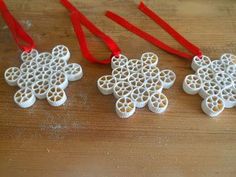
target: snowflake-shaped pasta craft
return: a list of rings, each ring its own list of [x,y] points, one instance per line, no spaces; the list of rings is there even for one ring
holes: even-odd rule
[[[183,90],[187,93],[193,95],[198,94],[204,99],[202,102],[201,107],[204,113],[205,113],[211,117],[216,117],[223,112],[224,108],[229,108],[236,107],[236,56],[232,54],[226,53],[221,56],[220,59],[211,61],[210,57],[204,56],[201,58],[197,57],[197,56],[193,58],[192,63],[192,68],[195,72],[195,74],[191,74],[186,76],[183,83]]]
[[[21,59],[23,62],[20,67],[11,67],[6,70],[4,76],[7,83],[11,86],[17,86],[21,89],[15,93],[14,98],[15,103],[22,108],[29,108],[35,103],[37,99],[47,99],[48,103],[53,106],[60,106],[64,104],[67,99],[66,93],[64,91],[68,85],[70,81],[75,81],[81,79],[83,75],[82,69],[80,65],[76,63],[67,64],[70,57],[70,53],[68,48],[63,45],[59,45],[54,47],[51,53],[47,52],[39,53],[35,48],[29,52],[23,52],[21,55]]]
[[[168,100],[166,96],[162,93],[163,89],[169,89],[174,83],[176,79],[176,74],[172,71],[167,69],[165,70],[161,70],[157,67],[158,61],[158,56],[151,52],[147,52],[141,55],[141,59],[128,59],[126,56],[122,55],[112,58],[111,67],[113,70],[111,75],[105,75],[101,77],[97,80],[97,86],[100,92],[104,95],[108,95],[113,94],[116,99],[116,111],[117,115],[121,118],[130,118],[134,114],[137,109],[145,107],[147,105],[150,111],[154,113],[161,113],[165,112],[168,106]]]

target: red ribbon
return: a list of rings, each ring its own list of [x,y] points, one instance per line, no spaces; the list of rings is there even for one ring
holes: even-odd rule
[[[13,16],[9,11],[3,0],[0,0],[0,11],[2,16],[9,28],[12,34],[14,39],[21,50],[28,52],[32,50],[35,46],[34,42],[30,36],[26,33],[22,27]]]
[[[72,13],[70,14],[72,25],[73,23],[74,30],[78,39],[80,45],[81,51],[83,55],[88,61],[101,64],[109,64],[111,61],[111,57],[117,56],[120,55],[120,49],[112,39],[100,30],[91,22],[67,0],[61,0],[61,3]],[[82,25],[84,26],[92,33],[96,36],[100,38],[107,46],[111,51],[113,53],[110,55],[112,56],[107,59],[101,60],[96,59],[90,52],[88,48],[86,40],[85,35],[82,29]]]
[[[193,44],[188,41],[166,22],[160,17],[151,10],[142,2],[141,2],[139,6],[139,9],[153,20],[160,26],[168,33],[177,41],[190,52],[194,55],[187,54],[189,53],[182,52],[171,47],[149,34],[143,31],[123,18],[114,13],[110,11],[105,12],[107,17],[108,17],[128,30],[134,33],[144,39],[150,42],[156,46],[168,52],[169,53],[174,54],[183,58],[190,59],[190,60],[195,56],[199,56],[200,58],[202,57],[202,53],[200,49]]]

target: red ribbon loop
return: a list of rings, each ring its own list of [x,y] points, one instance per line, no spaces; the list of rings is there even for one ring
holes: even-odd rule
[[[10,30],[12,34],[14,39],[21,50],[28,52],[35,48],[35,44],[32,38],[26,33],[22,27],[13,16],[9,11],[3,0],[0,0],[0,11],[3,18]]]
[[[95,63],[104,64],[108,64],[111,62],[111,58],[112,56],[116,56],[120,54],[120,49],[112,39],[100,30],[91,22],[79,11],[69,2],[66,0],[61,0],[61,3],[72,13],[70,14],[72,25],[73,23],[74,30],[78,39],[80,45],[81,51],[84,57],[89,61]],[[82,29],[82,25],[86,27],[89,31],[102,40],[112,52],[111,57],[107,58],[109,59],[100,60],[96,59],[89,51],[85,35]]]
[[[200,49],[193,44],[188,41],[166,22],[160,17],[151,10],[142,2],[141,2],[139,6],[139,9],[153,20],[160,26],[168,33],[177,41],[190,52],[194,55],[187,54],[189,53],[182,52],[171,47],[167,45],[158,39],[147,33],[143,31],[123,18],[114,13],[110,11],[105,12],[107,17],[108,17],[128,30],[134,33],[140,37],[150,42],[156,46],[168,52],[169,53],[179,56],[183,58],[189,59],[191,60],[194,56],[198,56],[201,57],[202,53]]]

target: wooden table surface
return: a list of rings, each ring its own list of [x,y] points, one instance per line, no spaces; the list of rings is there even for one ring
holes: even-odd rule
[[[109,65],[104,66],[89,63],[82,56],[66,9],[56,0],[23,0],[19,1],[11,0],[6,0],[8,7],[22,24],[35,41],[39,51],[48,51],[58,44],[63,44],[69,47],[72,55],[70,61],[81,63],[85,74],[82,80],[70,84],[66,91],[68,100],[64,106],[57,108],[49,106],[45,100],[39,101],[30,109],[21,109],[13,102],[13,95],[18,88],[8,86],[4,80],[3,74],[8,67],[20,65],[20,52],[12,38],[2,18],[0,18],[0,134],[0,177],[7,177],[163,177],[235,177],[236,173],[236,108],[225,110],[218,119],[212,120],[203,113],[200,107],[201,100],[200,96],[191,96],[184,93],[182,89],[182,84],[184,77],[192,72],[190,66],[191,62],[168,54],[133,34],[127,31],[104,16],[105,11],[109,9],[125,17],[139,26],[177,49],[185,50],[170,37],[153,22],[136,8],[140,0],[76,0],[72,1],[83,13],[104,31],[113,37],[122,49],[122,53],[131,58],[138,58],[144,51],[154,51],[160,56],[159,66],[161,69],[168,68],[176,71],[177,79],[174,87],[165,92],[170,102],[167,112],[162,115],[153,114],[147,108],[136,111],[132,119],[126,120],[119,119],[115,112],[115,99],[111,96],[102,96],[96,86],[96,82],[99,77],[112,72]],[[162,0],[146,0],[145,3],[158,13],[188,39],[200,47],[204,53],[214,59],[227,52],[236,53],[236,0],[174,0],[170,1]],[[99,58],[107,57],[109,52],[101,41],[86,31],[91,50]]]

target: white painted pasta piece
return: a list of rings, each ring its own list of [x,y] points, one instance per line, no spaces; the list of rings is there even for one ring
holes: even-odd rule
[[[50,64],[51,65],[49,65],[51,70],[54,72],[60,71],[64,71],[65,67],[67,66],[67,62],[64,60],[60,58],[54,58]]]
[[[236,64],[232,65],[229,65],[226,70],[227,74],[229,74],[232,79],[236,80]]]
[[[146,79],[150,78],[159,77],[159,75],[160,71],[158,67],[151,65],[147,65],[143,66],[143,68],[141,69],[141,73],[145,76]]]
[[[47,52],[42,52],[44,53],[40,53],[37,58],[36,61],[37,65],[42,66],[48,65],[46,66],[51,65],[49,64],[53,61],[53,57],[51,53]]]
[[[130,74],[140,72],[142,68],[143,64],[142,60],[136,59],[132,59],[128,60],[128,61],[126,65],[126,66],[128,69],[130,73]]]
[[[226,67],[233,64],[236,64],[236,56],[232,54],[228,53],[223,54],[220,58],[220,59],[226,66]]]
[[[17,67],[11,67],[7,69],[4,74],[5,81],[9,84],[8,85],[12,86],[16,86],[17,84],[17,82],[21,74],[20,69]]]
[[[38,51],[35,49],[33,49],[29,52],[27,52],[25,51],[21,53],[21,60],[24,62],[29,61],[36,60],[38,56]]]
[[[157,93],[161,93],[163,90],[163,84],[160,79],[159,77],[154,77],[156,78],[151,78],[147,79],[145,83],[145,87],[148,91],[151,97],[151,95]]]
[[[97,81],[97,86],[100,92],[104,95],[108,95],[113,93],[113,89],[116,82],[116,79],[111,76],[113,75],[107,75],[100,77]]]
[[[166,89],[168,89],[172,87],[176,79],[176,76],[174,72],[170,70],[166,69],[167,70],[162,70],[159,75],[160,76],[160,80],[161,80],[163,84],[163,88]]]
[[[223,112],[225,105],[224,106],[224,101],[217,95],[211,95],[209,96],[202,101],[201,106],[202,109],[204,113],[213,118],[217,116],[221,113]]]
[[[135,112],[135,104],[131,98],[127,97],[123,97],[119,99],[118,99],[116,103],[116,112],[119,117],[125,119],[130,118]]]
[[[128,63],[128,58],[124,55],[120,54],[119,56],[113,56],[111,60],[111,68],[114,69],[119,68],[117,67],[122,67],[126,66],[127,61]]]
[[[196,73],[201,79],[203,83],[206,82],[207,82],[214,79],[215,73],[211,68],[203,66],[204,67],[199,68]]]
[[[184,80],[183,85],[183,89],[187,94],[194,95],[198,93],[199,93],[200,89],[201,91],[202,86],[202,82],[200,78],[199,77],[199,76],[192,74],[188,75],[187,75]]]
[[[39,99],[45,99],[46,97],[46,95],[50,87],[50,82],[47,80],[39,80],[35,82],[32,86],[32,90],[34,95]]]
[[[51,76],[50,83],[51,86],[55,86],[60,88],[64,90],[68,85],[68,80],[66,75],[64,75],[66,74],[60,71],[59,71],[55,73]]]
[[[30,60],[32,61],[27,61],[21,64],[20,69],[21,72],[24,73],[32,73],[33,74],[37,68],[38,66],[35,60]]]
[[[202,85],[202,87],[199,93],[200,96],[205,99],[206,98],[211,95],[219,95],[221,91],[221,88],[215,81],[211,80],[207,82],[204,82]]]
[[[142,63],[143,61],[143,65],[145,65],[156,66],[158,63],[158,57],[155,53],[151,52],[145,52],[147,53],[143,53],[141,57]]]
[[[133,89],[139,87],[143,86],[145,83],[145,76],[141,73],[133,73],[133,75],[132,73],[128,79],[128,81],[131,85]]]
[[[130,85],[129,82],[124,81],[121,81],[117,82],[114,86],[113,90],[113,94],[116,99],[120,99],[118,98],[129,96],[132,91],[133,87],[132,89],[131,83]]]
[[[200,58],[197,56],[196,56],[193,58],[191,66],[194,71],[196,71],[200,68],[204,66],[208,67],[209,66],[211,62],[210,58],[204,55],[203,54],[202,58]]]
[[[224,72],[218,72],[217,74],[216,72],[214,79],[217,84],[223,89],[224,88],[228,88],[232,87],[233,83],[233,79],[226,73]]]
[[[148,102],[149,98],[149,96],[150,96],[148,91],[144,88],[146,87],[137,87],[139,88],[135,88],[131,93],[131,97],[130,95],[131,98],[134,102],[136,107],[138,108],[142,108],[146,106]]]
[[[32,89],[30,89],[26,87],[22,88],[16,92],[14,96],[14,100],[17,105],[22,108],[28,108],[30,107],[35,103],[36,99],[34,95],[31,90]]]
[[[223,100],[225,104],[225,108],[231,108],[235,106],[236,106],[236,89],[230,88],[226,88],[222,90],[220,96]]]
[[[148,104],[148,106],[149,110],[155,113],[161,113],[165,112],[168,106],[168,100],[166,96],[162,93],[155,93],[157,94],[153,94],[150,98]]]
[[[79,64],[75,63],[71,63],[71,64],[66,65],[64,69],[65,74],[66,74],[69,81],[75,81],[80,80],[83,76],[83,72],[82,68]]]
[[[37,68],[34,74],[35,78],[35,80],[47,80],[49,81],[53,72],[48,66],[41,66]]]
[[[63,105],[67,99],[67,97],[64,91],[64,90],[59,87],[55,86],[51,87],[48,91],[46,96],[48,103],[52,106],[57,107]]]
[[[35,79],[34,74],[29,73],[25,73],[21,75],[17,81],[17,85],[21,88],[25,88],[26,87],[30,89],[31,89],[32,85],[36,80]]]
[[[115,69],[112,71],[112,76],[118,81],[123,81],[129,78],[130,75],[129,70],[125,67],[119,67]]]
[[[68,61],[70,57],[70,52],[68,48],[66,46],[62,45],[58,45],[54,47],[52,51],[52,55],[54,58],[58,58],[62,59],[66,61]]]
[[[213,62],[212,60],[210,67],[215,73],[220,72],[224,72],[225,71],[225,67],[226,67],[224,63],[220,60],[214,60]]]

